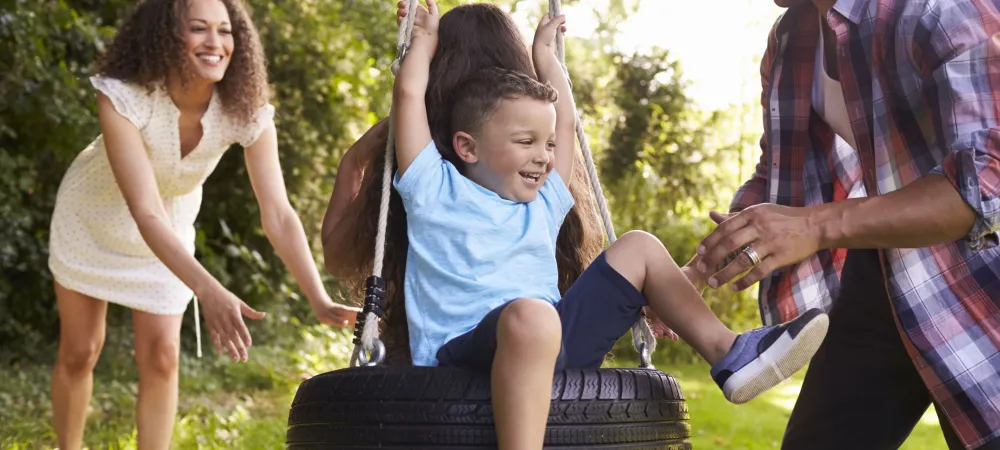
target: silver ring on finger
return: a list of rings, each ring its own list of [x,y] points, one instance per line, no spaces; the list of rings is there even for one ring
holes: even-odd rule
[[[759,256],[755,250],[752,247],[748,246],[744,250],[744,252],[750,259],[753,267],[760,264],[761,260]]]

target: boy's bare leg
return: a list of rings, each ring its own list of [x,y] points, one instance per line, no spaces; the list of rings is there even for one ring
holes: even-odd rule
[[[547,302],[535,299],[517,299],[504,309],[498,321],[497,334],[498,341],[492,369],[491,394],[499,449],[533,450],[542,448],[549,410],[554,368],[561,346],[561,322],[556,309]]]
[[[659,240],[653,235],[643,232],[632,231],[624,234],[605,251],[608,264],[634,285],[646,298],[650,307],[660,319],[703,357],[709,364],[714,364],[728,353],[737,335],[726,327],[713,313]]]
[[[760,327],[743,333],[738,336],[718,320],[657,238],[645,232],[631,232],[625,234],[608,249],[606,255],[607,263],[642,292],[654,313],[711,364],[711,375],[728,400],[736,404],[747,402],[785,380],[808,363],[824,340],[829,324],[829,317],[817,308],[808,309],[791,321],[775,326]]]

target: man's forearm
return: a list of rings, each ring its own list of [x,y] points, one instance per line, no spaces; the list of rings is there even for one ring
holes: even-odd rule
[[[962,198],[946,177],[934,174],[926,176],[896,191],[883,195],[848,200],[817,206],[813,219],[821,234],[821,248],[918,248],[963,239],[972,228],[976,217],[975,212]]]

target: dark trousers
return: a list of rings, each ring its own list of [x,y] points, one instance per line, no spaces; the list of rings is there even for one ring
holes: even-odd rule
[[[815,450],[828,449],[873,450],[896,449],[903,443],[933,400],[906,351],[895,323],[877,252],[873,250],[849,250],[842,276],[841,293],[830,312],[830,327],[824,342],[811,361],[800,393],[787,425],[782,445],[783,450]],[[953,450],[964,448],[945,417],[939,411],[938,416],[948,447]],[[995,439],[979,449],[1000,449],[1000,440]]]

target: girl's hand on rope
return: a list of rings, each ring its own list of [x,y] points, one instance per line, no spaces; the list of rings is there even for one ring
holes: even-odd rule
[[[414,22],[412,38],[416,40],[420,37],[437,37],[438,27],[438,8],[435,0],[425,0],[427,5],[426,7],[417,2],[416,15]]]
[[[679,337],[676,333],[664,324],[649,307],[643,307],[649,324],[655,336],[661,338],[677,341]]]
[[[400,25],[405,18],[408,10],[407,5],[407,0],[400,0],[397,4],[397,26]]]
[[[538,26],[534,37],[532,54],[539,77],[546,77],[546,74],[560,73],[562,72],[556,51],[556,37],[558,31],[565,32],[565,15],[561,15],[553,18],[546,15],[542,19]]]
[[[311,306],[314,312],[321,323],[332,326],[340,327],[355,326],[357,315],[361,310],[360,308],[352,307],[336,303],[327,298]]]
[[[264,319],[265,314],[254,310],[228,290],[219,284],[197,297],[203,307],[206,323],[213,346],[218,354],[228,353],[232,360],[245,362],[248,358],[248,349],[252,343],[249,331],[243,320],[243,316],[253,319]]]

